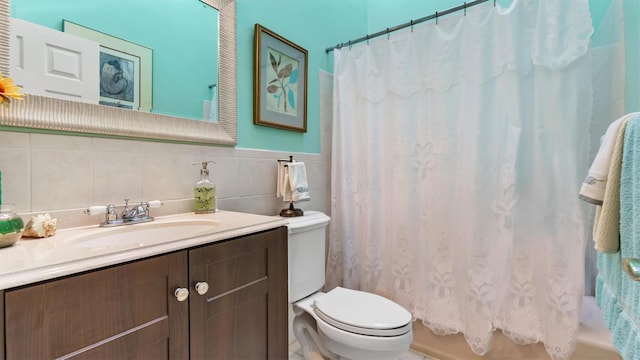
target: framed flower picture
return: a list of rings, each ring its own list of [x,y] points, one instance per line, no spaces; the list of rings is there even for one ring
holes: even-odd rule
[[[255,32],[254,45],[255,49],[254,68],[254,124],[301,132],[306,132],[307,126],[306,110],[307,106],[307,51],[301,47],[269,30],[259,24],[255,24]]]

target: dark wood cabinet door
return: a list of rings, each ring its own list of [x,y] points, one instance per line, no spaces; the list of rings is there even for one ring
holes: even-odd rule
[[[187,251],[170,254],[16,289],[5,291],[5,350],[7,359],[52,359],[62,357],[76,359],[187,359],[189,355],[188,311],[189,307],[188,301],[179,302],[173,294],[176,288],[187,286]]]
[[[288,358],[287,303],[287,231],[285,226],[280,228],[222,242],[189,251],[189,259],[190,307],[191,359],[253,359],[284,359]],[[197,282],[206,282],[210,287],[206,294],[200,295],[194,290]]]

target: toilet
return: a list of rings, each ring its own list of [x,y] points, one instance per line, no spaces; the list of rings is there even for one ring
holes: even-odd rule
[[[325,293],[321,291],[325,282],[325,235],[330,218],[321,212],[313,211],[305,211],[304,216],[290,218],[288,227],[289,301],[292,305],[294,316],[292,326],[293,333],[300,346],[305,359],[350,359],[385,360],[396,359],[407,352],[413,339],[412,326],[412,315],[403,307],[383,297],[370,293],[337,287]]]

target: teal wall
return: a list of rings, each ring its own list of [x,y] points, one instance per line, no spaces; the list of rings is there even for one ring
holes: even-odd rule
[[[325,52],[325,48],[354,37],[362,36],[366,31],[367,14],[365,0],[335,0],[331,1],[305,0],[237,0],[237,8],[238,108],[237,126],[238,130],[238,147],[282,151],[320,153],[319,116],[319,70],[330,70],[330,64],[333,54]],[[256,22],[307,50],[308,54],[307,105],[307,133],[301,133],[261,126],[253,124],[253,96],[254,26]]]
[[[218,38],[217,11],[197,0],[162,0],[163,6],[157,6],[157,0],[108,0],[108,6],[95,0],[12,0],[11,9],[11,16],[62,31],[62,21],[66,20],[153,49],[153,113],[173,115],[195,119],[202,119],[202,100],[209,99],[213,96],[208,84],[217,83],[217,64],[210,59],[218,59],[218,49],[213,40]],[[180,10],[180,16],[176,16],[176,9]],[[203,34],[194,38],[193,34]]]
[[[640,111],[640,20],[640,2],[636,0],[631,1],[625,1],[625,6],[624,10],[625,16],[625,69],[626,73],[625,84],[625,104],[626,112],[635,112]]]

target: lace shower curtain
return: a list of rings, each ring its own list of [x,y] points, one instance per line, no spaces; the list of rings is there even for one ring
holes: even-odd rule
[[[331,222],[327,282],[328,288],[339,285],[381,294],[397,301],[437,334],[463,333],[472,350],[479,355],[488,352],[493,331],[500,329],[518,344],[542,341],[553,359],[566,359],[573,353],[583,293],[584,249],[588,231],[586,206],[576,197],[587,165],[592,96],[591,63],[586,55],[593,30],[587,0],[515,0],[509,8],[494,7],[490,2],[444,19],[359,45],[335,51]]]

